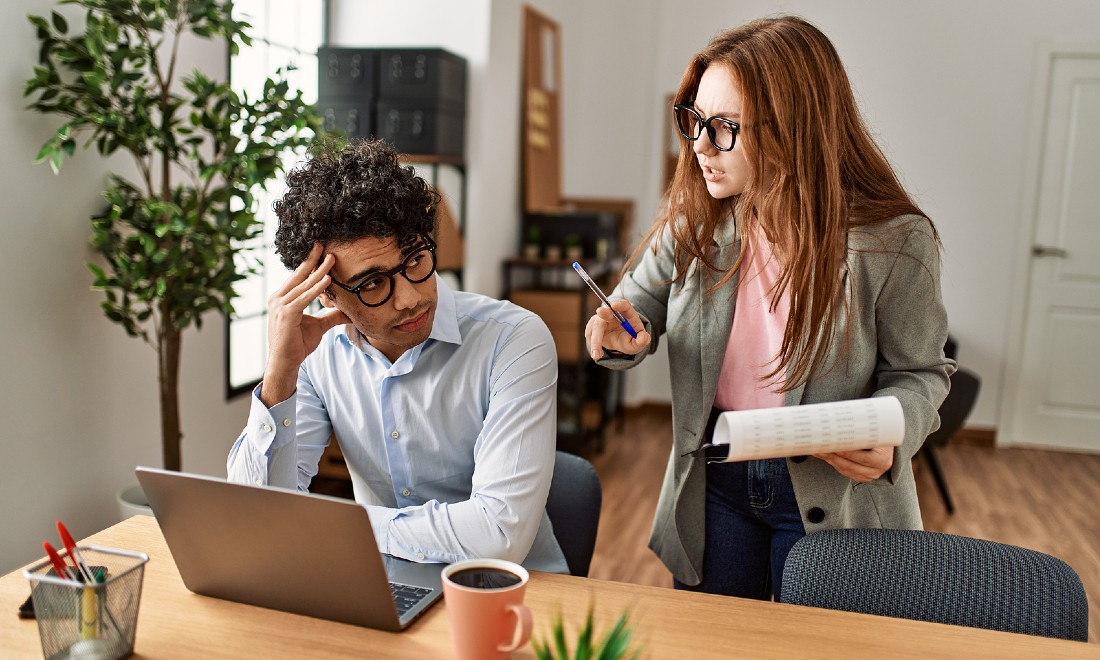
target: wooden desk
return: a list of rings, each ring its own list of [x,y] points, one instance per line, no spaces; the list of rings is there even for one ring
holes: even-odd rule
[[[594,601],[597,632],[606,632],[623,609],[629,607],[650,658],[779,657],[955,657],[1100,658],[1099,645],[692,593],[659,588],[533,572],[525,600],[534,613],[536,634],[545,635],[554,612],[564,607],[566,624],[574,629],[582,623],[589,603]],[[390,657],[443,659],[453,657],[445,604],[439,603],[403,633],[390,633],[249,606],[193,594],[185,589],[154,518],[139,515],[80,542],[148,553],[134,657],[167,658],[212,657]],[[41,657],[36,622],[16,619],[16,608],[29,593],[29,583],[18,570],[0,578],[0,657]],[[513,657],[533,658],[529,644]]]

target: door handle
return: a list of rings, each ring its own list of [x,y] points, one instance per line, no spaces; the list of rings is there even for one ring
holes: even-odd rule
[[[1057,247],[1036,244],[1032,246],[1031,251],[1032,256],[1037,257],[1048,257],[1067,258],[1069,255],[1065,249]]]

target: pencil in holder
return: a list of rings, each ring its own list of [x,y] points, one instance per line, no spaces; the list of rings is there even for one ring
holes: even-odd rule
[[[75,570],[69,569],[69,575],[58,576],[48,559],[25,570],[24,574],[30,582],[34,609],[44,657],[50,660],[57,658],[93,658],[100,660],[123,658],[133,654],[144,569],[148,558],[146,554],[88,545],[78,546],[79,554],[93,575],[94,582],[83,581]]]

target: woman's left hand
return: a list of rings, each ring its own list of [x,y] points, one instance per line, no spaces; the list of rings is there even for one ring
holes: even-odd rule
[[[815,457],[827,462],[843,475],[857,482],[866,483],[879,478],[893,466],[893,447],[887,447],[878,448],[830,453],[814,454]]]

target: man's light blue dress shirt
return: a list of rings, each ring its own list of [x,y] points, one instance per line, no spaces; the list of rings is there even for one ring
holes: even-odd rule
[[[254,392],[247,426],[230,451],[227,466],[230,481],[307,490],[331,434],[335,433],[351,474],[356,501],[367,508],[381,552],[416,561],[454,562],[466,558],[496,557],[521,563],[529,569],[565,573],[569,571],[544,510],[555,458],[557,357],[552,335],[539,317],[513,304],[466,292],[454,292],[437,276],[438,306],[429,339],[405,352],[393,364],[349,325],[331,329],[300,368],[296,394],[268,410],[259,399],[260,386]]]

